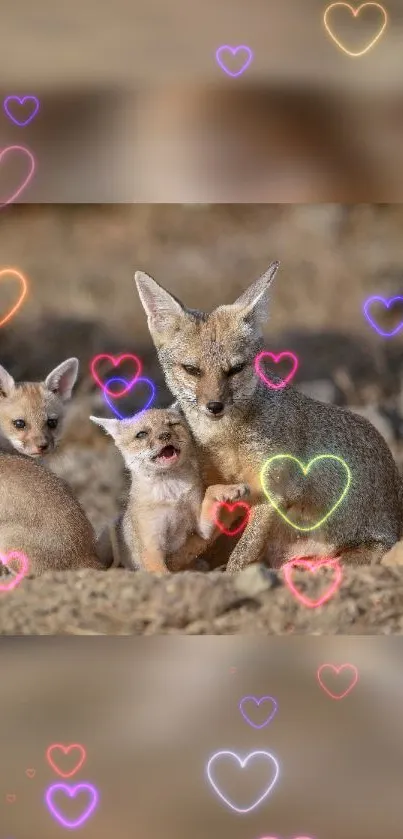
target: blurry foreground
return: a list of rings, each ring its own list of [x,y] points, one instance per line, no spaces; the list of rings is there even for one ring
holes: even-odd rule
[[[207,836],[240,839],[268,836],[308,836],[314,839],[364,839],[400,839],[402,814],[401,791],[403,740],[400,713],[403,688],[402,669],[402,642],[398,639],[218,639],[18,639],[3,639],[0,648],[2,672],[8,675],[0,684],[0,712],[7,725],[3,729],[1,756],[0,815],[2,837],[54,839],[62,833],[45,808],[43,797],[46,786],[61,781],[45,760],[45,751],[51,743],[81,743],[87,751],[86,763],[70,783],[89,782],[99,787],[100,803],[95,815],[79,830],[83,839],[125,839],[129,836],[203,839]],[[249,815],[236,815],[219,800],[206,779],[206,762],[218,750],[231,749],[243,756],[258,748],[274,753],[281,767],[278,781],[267,801]],[[337,665],[350,662],[358,668],[358,682],[350,694],[341,700],[332,700],[319,686],[315,672],[325,662]],[[270,724],[259,731],[246,724],[237,708],[241,699],[247,696],[274,696],[280,709]],[[221,784],[241,807],[248,794],[253,801],[263,782],[260,776],[243,781],[224,769],[219,775]],[[36,776],[29,780],[24,771],[29,767],[36,769]],[[17,801],[7,804],[5,795],[15,793]],[[66,816],[76,816],[64,800]],[[328,687],[341,691],[339,682]]]

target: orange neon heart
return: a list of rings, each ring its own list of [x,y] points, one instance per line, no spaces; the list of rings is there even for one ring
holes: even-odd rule
[[[345,2],[334,2],[327,7],[324,14],[324,23],[326,30],[338,47],[351,57],[358,57],[363,55],[370,50],[380,38],[388,22],[388,17],[385,9],[381,4],[374,2],[367,2],[363,3],[356,8]],[[329,15],[336,7],[345,7],[351,12],[356,20],[362,10],[371,6],[374,6],[379,9],[383,19],[380,28],[375,36],[366,47],[358,52],[349,51],[335,34],[328,21]]]
[[[27,293],[28,287],[27,281],[23,274],[16,270],[11,268],[7,268],[0,271],[0,280],[6,275],[13,275],[18,278],[21,284],[22,288],[21,294],[16,303],[6,315],[0,321],[0,327],[9,321],[18,310],[22,304],[25,297]]]

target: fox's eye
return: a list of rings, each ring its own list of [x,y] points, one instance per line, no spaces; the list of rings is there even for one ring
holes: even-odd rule
[[[140,431],[135,435],[136,439],[142,439],[146,437],[147,437],[148,433],[147,431],[143,430],[144,431]]]
[[[26,426],[26,422],[22,419],[15,419],[17,420],[13,420],[13,425],[18,429],[24,429]]]
[[[58,419],[56,418],[48,418],[47,423],[47,424],[50,429],[54,429],[57,427],[58,423]]]
[[[232,376],[237,374],[240,372],[245,368],[246,364],[245,363],[241,363],[237,365],[236,365],[228,370],[227,372],[227,376]]]
[[[182,366],[183,368],[189,375],[194,376],[199,376],[201,375],[201,371],[198,367],[191,365],[183,364]]]

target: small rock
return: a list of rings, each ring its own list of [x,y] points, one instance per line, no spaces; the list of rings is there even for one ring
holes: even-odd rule
[[[237,591],[243,594],[253,597],[279,585],[278,574],[265,566],[260,564],[253,564],[234,576],[234,586]]]
[[[403,541],[399,541],[394,545],[392,549],[385,554],[380,563],[385,566],[403,566]]]

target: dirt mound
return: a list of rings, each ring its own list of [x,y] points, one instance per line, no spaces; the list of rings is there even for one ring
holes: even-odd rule
[[[39,578],[26,578],[14,591],[2,594],[0,614],[0,635],[35,634],[74,634],[137,635],[170,634],[209,635],[244,634],[256,635],[289,634],[401,634],[403,630],[403,570],[396,568],[373,568],[367,567],[346,569],[340,589],[326,604],[317,608],[308,608],[300,603],[285,585],[281,572],[270,571],[262,566],[253,566],[234,576],[216,572],[205,574],[187,572],[162,578],[116,569],[104,573],[91,571],[49,573]],[[293,581],[298,589],[313,601],[320,596],[323,583],[303,571],[296,572]]]

